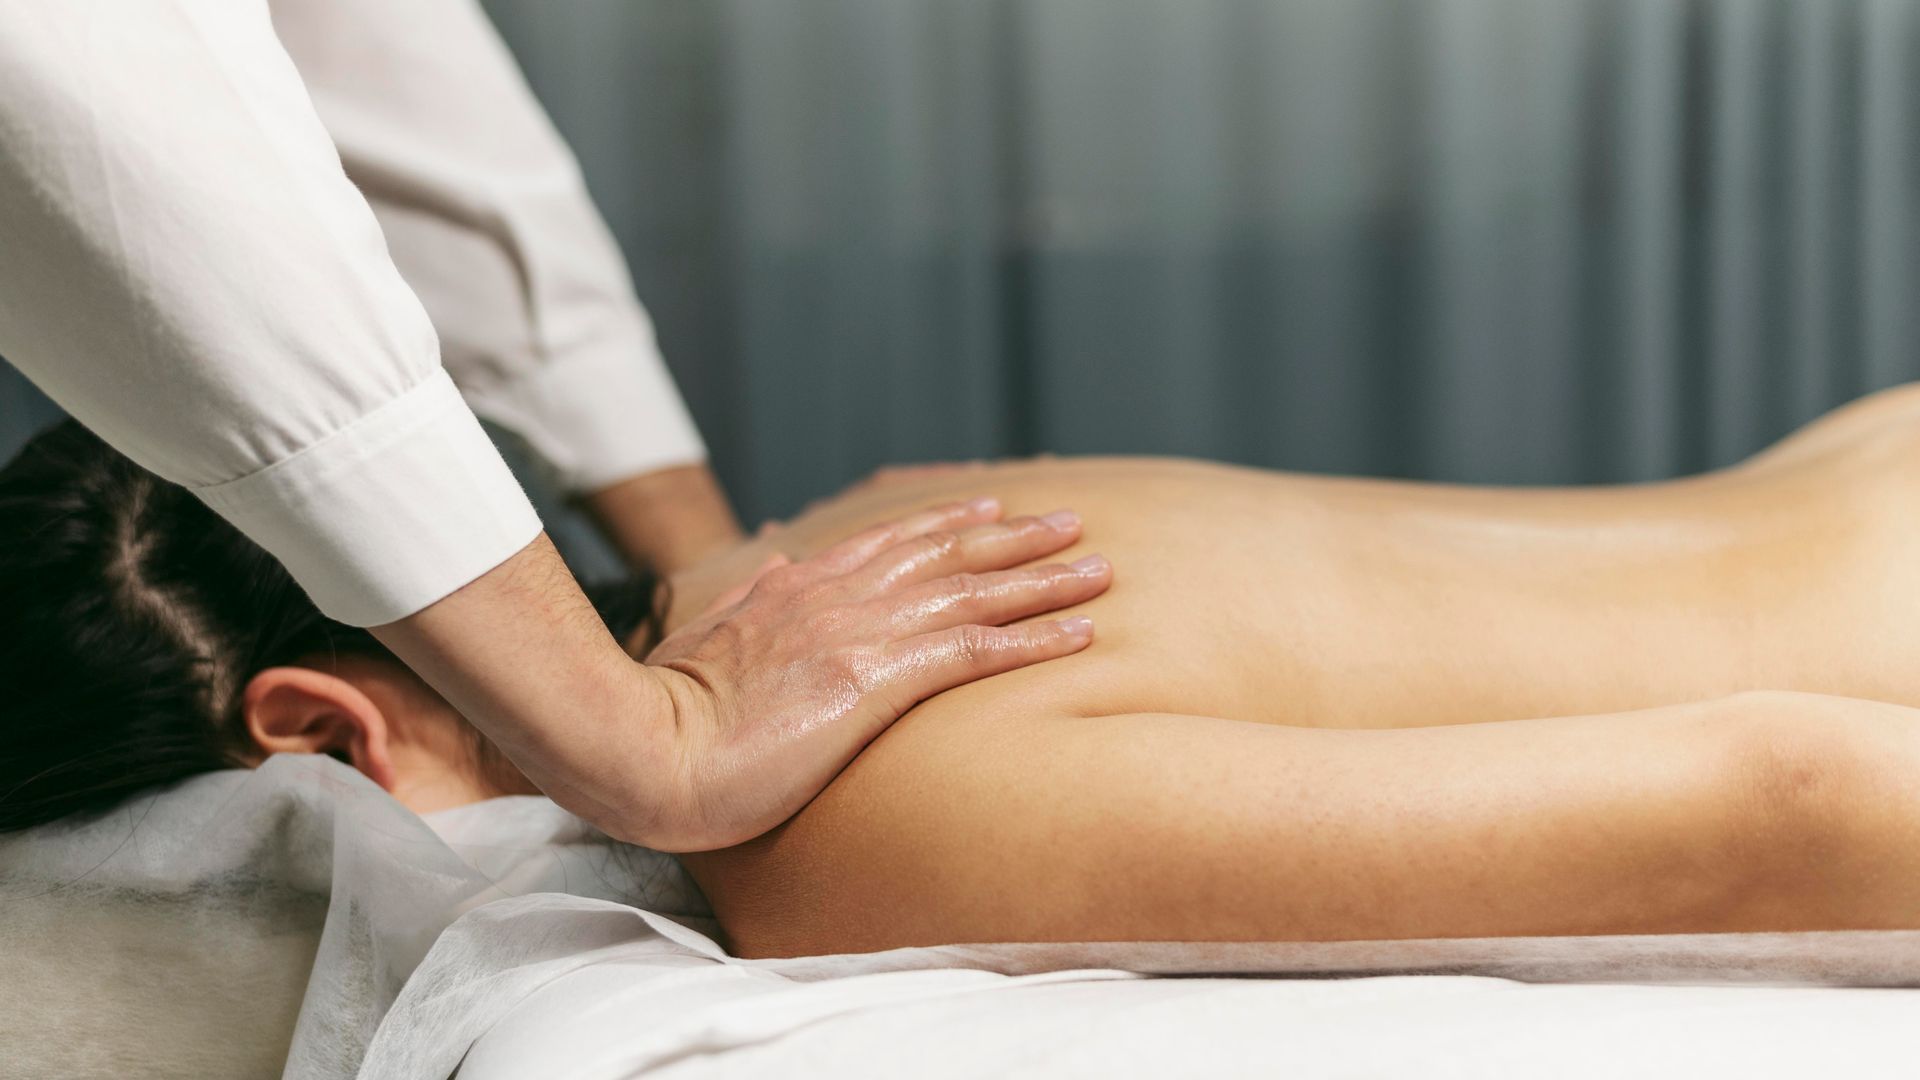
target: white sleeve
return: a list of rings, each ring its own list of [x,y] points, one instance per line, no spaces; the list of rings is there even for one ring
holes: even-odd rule
[[[475,410],[519,433],[571,491],[588,490],[660,467],[705,460],[706,450],[659,353],[648,317],[636,298],[623,256],[590,198],[573,157],[522,79],[514,60],[474,0],[271,0],[275,27],[303,78],[351,176],[374,207],[398,268],[424,304],[440,336],[443,362]]]
[[[260,0],[8,0],[0,15],[0,352],[78,419],[145,467],[184,486],[281,560],[326,614],[349,623],[374,625],[413,613],[494,567],[535,538],[541,524],[439,362],[433,327],[391,262],[375,219],[348,179]]]

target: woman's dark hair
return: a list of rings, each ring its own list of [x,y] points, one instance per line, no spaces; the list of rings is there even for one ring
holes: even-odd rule
[[[182,488],[145,471],[72,420],[39,434],[0,473],[0,831],[16,830],[81,812],[102,810],[142,789],[249,762],[252,750],[240,713],[240,694],[253,673],[317,654],[393,657],[368,631],[324,617],[277,561]],[[644,626],[659,634],[655,581],[645,576],[586,590],[611,631],[623,640]]]

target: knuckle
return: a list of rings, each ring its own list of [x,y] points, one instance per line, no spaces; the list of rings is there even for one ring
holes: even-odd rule
[[[1021,655],[1029,660],[1045,658],[1056,654],[1063,645],[1071,639],[1071,635],[1055,621],[1020,626],[1021,633],[1018,644]]]
[[[979,625],[968,625],[960,628],[956,635],[956,651],[960,659],[966,664],[976,666],[986,663],[993,653],[993,638],[989,629]]]
[[[1024,583],[1036,586],[1055,586],[1068,583],[1073,579],[1072,571],[1066,566],[1055,564],[1024,569],[1020,572]]]
[[[840,683],[860,694],[869,693],[886,685],[888,681],[887,666],[884,651],[873,647],[859,647],[839,650],[834,654],[833,673]]]
[[[789,599],[791,603],[800,608],[824,607],[830,604],[838,593],[838,586],[833,580],[815,581],[798,585],[792,589]]]
[[[1028,539],[1045,527],[1038,517],[1030,515],[1023,515],[1000,523],[997,527],[998,531],[1010,537],[1018,539]]]
[[[1047,567],[1023,568],[1001,572],[992,590],[997,596],[1011,602],[1028,603],[1055,590],[1061,582],[1060,575]]]
[[[749,646],[748,635],[738,620],[728,620],[713,625],[702,634],[699,640],[683,651],[691,655],[724,657],[737,655]]]
[[[754,587],[755,591],[779,592],[791,590],[804,578],[805,574],[797,565],[787,564],[770,570],[759,578]]]
[[[969,599],[983,596],[990,589],[990,582],[984,576],[971,572],[960,572],[950,576],[947,585],[948,594],[957,599]]]
[[[897,526],[882,526],[862,532],[835,546],[823,554],[842,559],[859,558],[878,551],[904,538],[902,532]]]
[[[961,543],[959,535],[951,530],[936,530],[922,535],[918,541],[919,548],[924,556],[931,560],[940,560],[950,557],[959,550]]]
[[[860,673],[864,667],[856,651],[851,649],[837,649],[826,653],[826,663],[829,670],[836,678],[849,683],[858,682]]]

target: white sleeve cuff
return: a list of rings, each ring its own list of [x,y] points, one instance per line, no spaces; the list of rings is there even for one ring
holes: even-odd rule
[[[203,502],[279,559],[326,616],[351,625],[376,626],[416,613],[502,563],[533,540],[543,527],[531,504],[445,371],[437,368],[427,380],[301,452],[239,479],[194,490]]]

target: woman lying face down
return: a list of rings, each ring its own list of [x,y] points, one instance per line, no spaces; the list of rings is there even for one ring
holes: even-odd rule
[[[278,563],[183,489],[148,474],[75,423],[67,422],[38,437],[0,472],[0,597],[6,634],[0,649],[0,681],[10,689],[0,753],[0,829],[11,829],[110,806],[141,789],[218,769],[251,766],[278,752],[326,753],[351,764],[417,812],[425,813],[505,794],[537,794],[507,759],[369,633],[323,617]],[[655,637],[653,580],[640,579],[586,590],[612,632],[637,650]]]
[[[1304,476],[1164,460],[1067,460],[1002,466],[839,498],[764,541],[798,557],[849,526],[964,490],[993,491],[1011,509],[1072,504],[1123,577],[1084,609],[1100,627],[1094,646],[1073,657],[948,692],[921,705],[876,740],[801,812],[761,839],[685,859],[740,954],[785,955],[964,941],[1286,940],[1920,927],[1920,484],[1920,388],[1901,388],[1849,406],[1735,468],[1662,484],[1572,489],[1495,489]],[[675,598],[693,605],[715,585],[680,577]]]
[[[1920,508],[1907,463],[1920,458],[1920,401],[1906,390],[1856,404],[1737,468],[1671,483],[1619,488],[1500,490],[1295,476],[1168,460],[1067,460],[920,477],[829,501],[786,527],[674,580],[669,630],[777,552],[800,558],[862,526],[928,503],[989,490],[1011,508],[1074,505],[1127,581],[1084,607],[1101,626],[1096,646],[1074,657],[976,683],[928,700],[881,735],[802,811],[767,835],[736,847],[684,856],[738,954],[783,956],[959,941],[1276,940],[1920,926],[1920,621],[1910,616],[1920,592]],[[212,630],[99,597],[131,550],[165,588],[196,572],[224,581],[226,559],[145,542],[114,491],[76,495],[101,539],[74,541],[90,571],[53,573],[30,551],[0,574],[0,594],[68,637],[6,664],[51,704],[26,710],[28,731],[53,730],[62,714],[101,724],[88,739],[8,746],[0,783],[29,797],[0,799],[8,822],[98,803],[168,777],[95,769],[84,754],[172,737],[124,715],[197,715],[218,738],[167,761],[247,763],[268,747],[341,752],[420,809],[517,787],[464,745],[460,725],[395,667],[321,667],[322,646],[276,651],[266,614],[283,604],[274,584],[208,608]],[[161,640],[247,640],[235,665],[200,664],[174,697],[143,703],[124,680],[88,700],[87,618],[131,617]],[[919,571],[935,577],[985,534],[929,537]],[[366,733],[376,711],[388,727],[385,780]],[[0,500],[11,530],[24,485],[10,474]],[[273,675],[287,665],[345,682],[368,706],[311,674]],[[241,580],[280,581],[250,562]],[[431,782],[434,767],[466,778]]]

